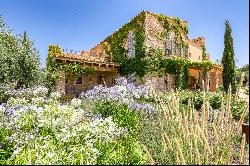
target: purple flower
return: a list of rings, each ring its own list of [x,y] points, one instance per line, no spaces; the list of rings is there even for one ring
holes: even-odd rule
[[[124,77],[120,77],[115,80],[117,86],[118,85],[126,85],[127,83],[127,79]]]
[[[96,117],[98,119],[102,119],[103,117],[103,115],[101,114],[97,114]]]
[[[6,103],[2,103],[0,106],[0,110],[5,110],[7,105]]]
[[[14,108],[8,108],[5,112],[7,116],[9,116],[13,115],[13,114],[15,110]]]
[[[0,106],[1,107],[6,107],[7,105],[7,103],[2,103]]]
[[[101,101],[105,102],[108,101],[114,101],[123,103],[127,104],[128,103],[128,99],[134,100],[142,98],[148,98],[148,92],[146,87],[142,85],[138,86],[135,86],[135,85],[131,83],[127,83],[127,81],[126,79],[122,77],[123,78],[118,78],[117,85],[108,88],[101,85],[96,86],[92,89],[82,93],[80,96],[81,98],[86,99]]]
[[[84,113],[84,117],[85,117],[89,120],[93,120],[95,117],[93,113],[91,112],[86,112]]]
[[[147,112],[150,113],[154,112],[155,108],[151,105],[147,103],[133,103],[129,105],[128,108],[131,109],[138,111],[142,111],[142,110]]]

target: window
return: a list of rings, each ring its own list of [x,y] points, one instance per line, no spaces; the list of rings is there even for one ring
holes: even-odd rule
[[[115,78],[111,78],[111,84],[114,85],[115,83]]]
[[[191,58],[191,53],[189,53],[189,58]]]
[[[198,56],[199,61],[200,60],[200,56]]]
[[[175,32],[173,31],[169,31],[167,36],[165,48],[165,56],[169,57],[171,54],[175,54]]]
[[[135,34],[134,30],[130,30],[132,31],[129,31],[128,38],[127,37],[128,49],[128,58],[131,58],[135,56]]]
[[[169,57],[171,54],[171,50],[167,48],[165,50],[165,56]]]
[[[76,84],[82,84],[82,77],[78,76],[76,78]]]
[[[176,55],[183,56],[187,57],[188,55],[188,46],[183,45],[185,44],[179,43],[177,42],[175,38],[175,32],[173,31],[172,31],[168,32],[168,33],[165,45],[165,56],[169,57],[171,55]]]

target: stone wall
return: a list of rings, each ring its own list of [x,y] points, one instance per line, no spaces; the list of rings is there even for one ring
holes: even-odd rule
[[[190,61],[196,61],[201,62],[202,60],[202,48],[197,44],[190,42],[188,46],[189,47],[188,50],[188,59],[190,59]]]
[[[102,82],[101,78],[102,76],[105,82],[107,87],[114,85],[114,79],[116,79],[119,75],[119,73],[115,72],[99,72],[97,71],[93,74],[82,74],[78,75],[72,74],[66,74],[65,78],[67,83],[65,83],[65,81],[61,80],[57,80],[56,83],[58,85],[65,85],[60,87],[65,87],[65,93],[68,94],[72,94],[77,96],[82,92],[93,88],[94,86],[102,84]],[[76,84],[76,77],[78,76],[82,77],[82,84]]]
[[[150,86],[154,89],[158,91],[164,92],[168,91],[167,90],[165,82],[165,79],[167,78],[163,77],[147,76],[148,77],[144,77],[143,80],[143,81],[146,86]]]
[[[166,81],[167,79],[167,89],[165,90],[170,91],[175,89],[175,79],[174,81],[175,75],[173,74],[167,74],[166,78],[167,76]]]
[[[210,83],[209,90],[211,91],[215,91],[219,86],[223,84],[222,77],[222,70],[219,70],[215,68],[211,70],[210,73]]]
[[[204,45],[205,45],[205,38],[203,37],[199,37],[197,38],[192,40],[192,42],[193,42],[201,46]]]
[[[145,38],[144,45],[147,47],[151,47],[165,49],[165,43],[164,41],[159,39],[159,37],[157,37],[157,33],[158,34],[164,30],[164,28],[157,18],[153,15],[149,13],[146,13],[144,25],[145,33]]]
[[[58,78],[55,82],[55,85],[56,91],[63,95],[64,93],[65,95],[65,74],[63,70],[57,70],[57,73],[59,77]]]

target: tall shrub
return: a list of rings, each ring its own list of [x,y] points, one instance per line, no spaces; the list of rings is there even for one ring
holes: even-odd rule
[[[34,46],[33,42],[28,38],[26,32],[24,32],[24,35],[13,35],[12,30],[6,25],[0,16],[0,84],[6,84],[15,83],[15,88],[19,88],[25,86],[31,86],[37,83],[39,75],[38,73],[39,71],[40,60],[38,52]]]
[[[235,93],[236,91],[236,84],[235,75],[236,77],[235,70],[235,65],[234,54],[233,39],[231,33],[232,32],[231,27],[228,20],[225,21],[225,26],[224,43],[224,48],[222,60],[223,70],[222,76],[223,78],[223,86],[226,92],[228,91],[229,84],[231,84],[232,88],[232,93]]]

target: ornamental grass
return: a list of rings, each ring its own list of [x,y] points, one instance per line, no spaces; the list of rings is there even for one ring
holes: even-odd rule
[[[232,116],[230,105],[232,99],[231,90],[231,85],[228,90],[226,105],[222,104],[220,110],[215,111],[211,109],[208,99],[204,91],[202,110],[198,113],[194,108],[190,100],[187,107],[183,107],[180,103],[178,93],[172,93],[167,101],[162,99],[159,94],[152,90],[150,94],[154,96],[157,103],[157,113],[149,119],[144,119],[142,122],[144,127],[141,129],[141,133],[139,135],[139,139],[142,144],[148,148],[147,153],[150,153],[151,159],[156,164],[179,164],[190,165],[196,164],[201,165],[206,164],[249,164],[249,159],[248,155],[249,151],[249,145],[247,145],[245,135],[242,136],[241,128],[245,114],[249,113],[249,107],[246,105],[239,121],[235,121]]]

